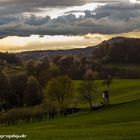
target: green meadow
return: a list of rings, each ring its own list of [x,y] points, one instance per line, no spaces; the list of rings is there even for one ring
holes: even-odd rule
[[[10,126],[2,125],[0,127],[0,135],[5,134],[27,134],[27,140],[82,140],[140,140],[140,80],[113,80],[110,90],[110,103],[111,103],[110,107],[98,111],[92,112],[88,111],[87,106],[82,106],[85,108],[78,113],[74,114],[64,117],[58,117],[53,120],[44,120],[40,122],[33,122],[28,124],[20,123],[17,125]],[[96,81],[97,85],[98,91],[95,96],[95,103],[102,101],[101,91],[107,88],[101,84],[101,81]],[[76,81],[75,86],[79,85],[80,81]]]

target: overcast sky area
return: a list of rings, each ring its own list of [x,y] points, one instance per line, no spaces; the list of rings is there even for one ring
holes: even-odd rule
[[[63,35],[70,34],[76,34],[97,33],[106,33],[104,34],[125,32],[135,30],[139,30],[140,26],[140,0],[0,0],[0,35],[18,35],[25,36],[33,34]]]
[[[24,37],[34,35],[48,35],[52,36],[61,35],[84,35],[90,33],[111,34],[115,34],[127,32],[138,31],[140,30],[140,0],[0,0],[0,38],[11,36],[20,36]],[[0,42],[0,48],[2,43]]]

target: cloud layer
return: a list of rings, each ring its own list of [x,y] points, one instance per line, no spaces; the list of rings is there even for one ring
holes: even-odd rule
[[[98,2],[102,3],[106,3],[106,5],[97,7],[95,10],[80,11],[85,14],[82,16],[78,17],[73,13],[80,12],[78,11],[70,11],[66,14],[53,19],[49,16],[47,14],[42,16],[36,16],[36,12],[40,12],[40,8],[45,8],[50,7],[53,9],[54,7],[61,8],[79,5],[83,5],[90,2],[97,2],[97,1],[93,0],[56,0],[35,0],[37,1],[31,0],[0,0],[0,36],[16,35],[19,36],[28,36],[32,34],[53,35],[83,34],[92,33],[106,33],[104,34],[119,33],[126,32],[140,29],[140,3],[131,3],[126,0],[118,0],[120,1],[112,0],[100,0]],[[23,13],[33,13],[27,16]]]

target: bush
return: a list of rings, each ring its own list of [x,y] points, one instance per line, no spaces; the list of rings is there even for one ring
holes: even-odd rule
[[[48,101],[47,104],[47,114],[49,118],[50,119],[54,119],[58,112],[59,108],[56,102],[52,101]]]
[[[46,115],[46,110],[40,105],[41,106],[36,106],[32,108],[28,108],[14,109],[8,111],[0,114],[0,124],[5,124],[9,125],[16,124],[20,121],[22,121],[26,123],[28,123],[32,121],[37,120],[39,121],[45,118],[46,118],[47,114]]]
[[[9,111],[2,114],[0,118],[0,123],[3,124],[7,124],[8,125],[13,124],[17,124],[18,121],[20,117],[20,115],[19,111],[15,110],[17,109],[13,109]]]

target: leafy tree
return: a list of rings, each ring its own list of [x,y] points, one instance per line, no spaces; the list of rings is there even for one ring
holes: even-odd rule
[[[6,109],[8,105],[9,107],[9,100],[8,99],[10,95],[9,96],[10,88],[10,83],[9,76],[3,71],[1,71],[0,74],[0,111],[3,107],[3,110],[5,108]]]
[[[25,65],[26,69],[26,70],[30,75],[35,76],[36,76],[35,67],[35,61],[34,60],[30,60],[28,61],[27,61]]]
[[[61,111],[67,107],[72,99],[73,99],[74,87],[72,80],[67,76],[60,76],[56,78],[49,81],[47,88],[47,96],[51,101],[55,101],[59,104],[60,108]]]
[[[39,84],[36,78],[32,76],[30,76],[27,81],[26,86],[24,93],[24,102],[26,106],[33,106],[39,104],[41,102],[42,96]]]
[[[48,71],[48,79],[50,79],[56,77],[60,75],[60,70],[58,66],[56,64],[52,63]]]
[[[24,92],[26,86],[26,82],[28,78],[28,75],[24,73],[20,73],[22,74],[16,74],[11,77],[11,88],[12,92],[16,97],[16,106],[23,106],[23,102]]]
[[[44,86],[46,84],[47,80],[47,72],[50,66],[49,62],[47,58],[42,59],[44,60],[29,60],[26,64],[26,69],[29,74],[35,77],[36,77],[40,84],[40,85]]]
[[[36,73],[37,78],[39,79],[39,77],[42,73],[43,72],[49,69],[49,62],[47,58],[42,59],[44,60],[40,60],[36,61],[35,65],[34,66]]]
[[[86,74],[85,72],[84,79],[86,80],[90,80],[97,79],[99,73],[96,71],[91,70],[93,69],[87,69]]]

